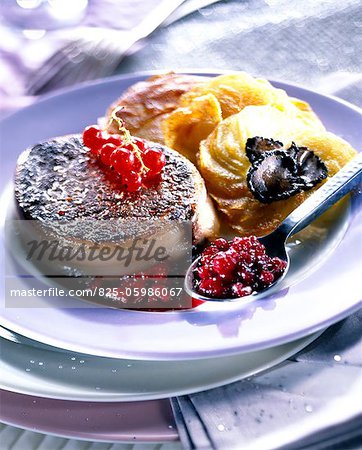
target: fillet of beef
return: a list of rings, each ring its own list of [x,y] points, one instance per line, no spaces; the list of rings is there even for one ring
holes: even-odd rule
[[[219,225],[213,205],[207,194],[203,179],[194,165],[178,153],[160,144],[148,142],[149,146],[162,150],[167,158],[160,181],[135,193],[126,192],[121,189],[119,176],[112,169],[101,164],[84,145],[81,135],[69,135],[51,139],[26,150],[19,156],[15,177],[15,197],[22,216],[28,219],[34,219],[45,222],[91,219],[118,219],[155,220],[160,224],[172,221],[192,221],[193,241],[197,243],[203,239],[212,237],[217,234]]]

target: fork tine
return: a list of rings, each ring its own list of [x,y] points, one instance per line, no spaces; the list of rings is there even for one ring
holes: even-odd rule
[[[107,66],[103,60],[98,59],[95,55],[97,48],[101,48],[104,46],[100,43],[93,48],[91,54],[86,55],[82,63],[78,65],[77,70],[69,71],[67,75],[63,78],[63,86],[65,85],[74,84],[78,82],[85,81],[91,79],[99,78],[104,73],[108,72]]]
[[[70,56],[76,49],[80,50],[82,43],[82,39],[78,39],[78,40],[67,44],[49,58],[46,61],[34,75],[30,79],[26,87],[26,90],[29,95],[36,95],[41,93],[43,89],[48,83],[56,74],[60,70],[65,66],[69,64],[70,60]]]
[[[42,72],[37,72],[29,81],[26,88],[27,94],[32,95],[37,95],[43,93],[44,89],[48,84],[50,80],[56,77],[58,72],[62,70],[64,66],[68,66],[68,62],[63,56],[59,54],[59,58],[55,58],[47,64]]]
[[[92,72],[92,78],[99,78],[112,74],[117,67],[121,59],[121,58],[113,56],[114,57],[109,57],[101,61],[100,61],[93,65]]]
[[[51,90],[63,87],[71,83],[72,78],[75,78],[76,74],[80,69],[79,65],[70,63],[70,61],[67,61],[60,67],[55,72],[54,76],[43,80],[41,84],[37,89],[37,94],[43,94]]]
[[[60,64],[64,64],[63,58],[59,58],[59,62],[56,62],[54,65],[44,66],[44,70],[46,68],[42,73],[38,72],[31,78],[29,80],[26,86],[26,93],[29,95],[37,95],[41,93],[44,86],[46,86],[49,80],[56,75],[56,74],[61,68]]]
[[[84,80],[100,78],[105,75],[109,75],[117,67],[118,63],[121,59],[118,53],[119,50],[112,41],[102,40],[92,48],[91,54],[89,54],[84,63],[74,78],[73,82],[86,81]],[[100,49],[105,56],[104,58],[98,58],[99,51]]]
[[[90,79],[94,79],[98,78],[97,68],[94,64],[94,63],[95,62],[90,59],[86,61],[85,62],[85,63],[81,65],[77,71],[74,77],[67,77],[67,85],[72,84],[78,83],[84,81],[86,81]]]
[[[38,94],[43,94],[49,91],[67,86],[73,84],[73,80],[77,78],[78,72],[83,69],[78,65],[74,65],[72,68],[70,64],[64,64],[58,72],[51,78],[45,81],[44,82],[41,88],[38,89]],[[85,65],[84,61],[81,66]]]
[[[104,75],[111,73],[117,68],[121,61],[125,58],[126,54],[125,52],[119,52],[119,48],[117,44],[116,43],[112,41],[113,42],[108,42],[107,49],[107,57],[102,60],[103,64],[100,67],[100,72],[103,76]]]
[[[81,81],[98,78],[108,75],[114,71],[126,54],[119,51],[121,46],[113,41],[105,39],[99,39],[91,42],[80,39],[66,45],[58,52],[46,61],[44,65],[33,77],[28,84],[27,88],[27,92],[32,95],[42,94],[53,89],[71,85]],[[100,58],[100,54],[105,54],[104,58]],[[78,61],[81,56],[83,61]]]
[[[107,75],[117,67],[134,43],[148,36],[161,26],[174,10],[180,6],[185,0],[173,0],[171,7],[169,4],[155,8],[150,15],[141,21],[131,33],[123,34],[118,30],[97,29],[93,27],[84,27],[81,36],[78,40],[68,43],[55,54],[49,58],[31,78],[26,87],[26,93],[33,95],[43,93],[54,87],[55,88],[71,84],[76,80],[80,80],[80,73],[86,76],[86,80],[105,75]],[[104,37],[105,31],[110,41],[118,40],[118,46],[113,45],[110,58],[106,58],[103,63],[96,62],[90,65],[85,64],[87,71],[83,69],[78,73],[75,69],[75,65],[71,66],[72,59],[72,53],[78,48],[79,54],[84,53],[84,46],[87,50],[87,45],[90,45],[89,50],[91,50],[93,44]],[[206,4],[212,3],[218,0],[209,0]],[[182,17],[185,13],[177,15],[178,19]],[[197,9],[199,5],[194,5],[193,8]],[[79,65],[83,65],[83,62],[78,61]],[[190,13],[191,9],[186,11],[186,14]],[[66,74],[66,71],[73,72]]]
[[[91,79],[99,77],[104,69],[102,69],[102,64],[91,55],[87,55],[84,59],[81,64],[72,64],[71,66],[71,61],[64,65],[61,70],[57,73],[53,79],[49,80],[42,90],[42,93],[52,89],[67,86]]]

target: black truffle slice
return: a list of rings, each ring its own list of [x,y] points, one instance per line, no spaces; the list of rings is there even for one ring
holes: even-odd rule
[[[263,157],[260,157],[249,170],[247,176],[247,181],[249,188],[255,197],[262,203],[270,203],[274,201],[288,198],[296,193],[300,190],[300,186],[298,185],[297,166],[295,159],[282,150],[277,150],[270,152],[264,152]]]
[[[257,136],[252,138],[247,139],[245,150],[246,150],[246,154],[249,160],[252,164],[263,155],[264,152],[282,148],[284,146],[281,142]]]
[[[289,150],[291,154],[295,159],[297,163],[298,169],[298,173],[300,185],[303,190],[307,190],[313,187],[327,177],[328,173],[328,170],[323,161],[311,150],[307,147],[299,147],[293,142]]]
[[[328,171],[324,163],[313,151],[306,147],[298,147],[294,142],[289,149],[264,150],[267,144],[271,146],[275,141],[279,146],[280,142],[269,139],[257,138],[252,138],[256,140],[249,143],[249,152],[252,148],[252,155],[251,166],[247,175],[247,182],[250,190],[256,199],[263,203],[269,203],[280,200],[286,199],[300,192],[309,190],[327,177]],[[257,147],[259,142],[262,147]],[[255,145],[255,150],[251,147]]]

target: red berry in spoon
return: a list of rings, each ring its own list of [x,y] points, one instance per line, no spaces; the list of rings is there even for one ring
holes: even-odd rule
[[[231,291],[234,297],[243,297],[251,294],[252,292],[252,288],[249,286],[244,286],[243,283],[239,282],[238,282],[231,286]]]
[[[227,240],[223,238],[218,238],[212,242],[212,245],[216,247],[218,250],[225,251],[229,249],[229,244]]]
[[[273,284],[282,274],[286,267],[286,262],[276,257],[271,257],[266,253],[264,245],[254,236],[247,237],[235,237],[231,243],[222,238],[216,240],[203,250],[201,257],[193,272],[194,278],[194,287],[199,293],[216,298],[224,298],[228,296],[232,298],[248,296],[254,292],[260,291]]]
[[[209,278],[201,281],[199,285],[199,290],[204,294],[208,295],[212,295],[216,297],[219,296],[221,297],[225,294],[226,290],[222,283],[219,279],[213,278]]]

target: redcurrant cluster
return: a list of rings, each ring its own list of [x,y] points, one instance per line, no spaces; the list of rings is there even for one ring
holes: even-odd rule
[[[146,142],[131,135],[124,125],[121,119],[114,115],[113,119],[117,120],[119,127],[119,134],[110,134],[105,130],[96,125],[91,125],[85,128],[83,134],[83,139],[84,145],[88,147],[93,155],[97,157],[104,165],[112,167],[120,176],[122,184],[128,192],[135,192],[150,182],[157,180],[167,162],[164,153],[159,149],[150,147]]]
[[[266,254],[265,248],[255,236],[248,237],[236,237],[230,242],[223,238],[216,239],[202,252],[200,260],[193,273],[194,279],[194,287],[200,294],[216,298],[233,298],[246,296],[263,289],[274,283],[282,274],[286,267],[286,262],[276,257],[271,257]]]

